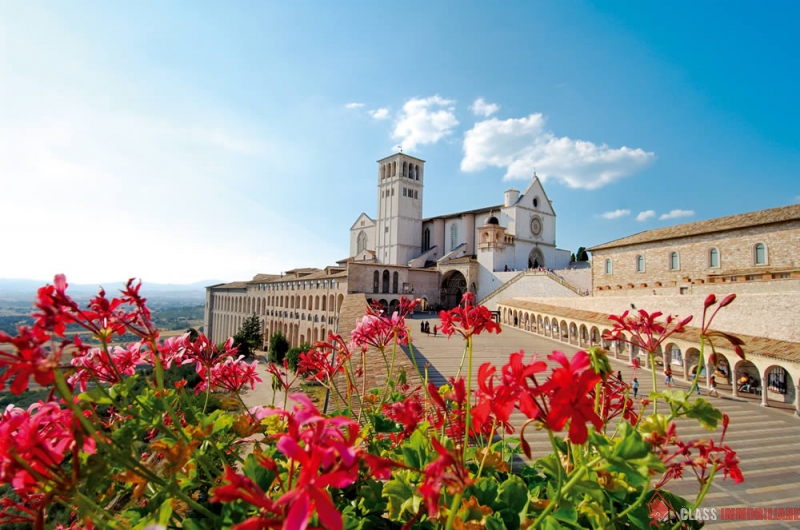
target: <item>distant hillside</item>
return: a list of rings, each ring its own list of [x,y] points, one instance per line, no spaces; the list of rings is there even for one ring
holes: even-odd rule
[[[141,292],[150,302],[162,304],[171,304],[179,303],[192,304],[203,303],[205,298],[205,287],[223,282],[216,280],[210,280],[184,284],[164,284],[143,282]],[[53,281],[18,279],[6,279],[0,278],[0,300],[22,302],[29,302],[33,300],[37,289]],[[125,286],[126,282],[107,282],[95,284],[76,284],[70,283],[67,291],[75,300],[84,300],[90,298],[96,294],[100,285],[104,288],[108,296],[114,296]]]

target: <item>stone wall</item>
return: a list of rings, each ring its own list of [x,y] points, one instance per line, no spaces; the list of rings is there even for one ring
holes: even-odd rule
[[[753,291],[782,290],[784,287],[771,287],[768,280],[782,272],[800,280],[800,220],[774,225],[770,225],[662,241],[658,241],[593,252],[593,291],[596,296],[620,295],[621,290],[655,290],[660,294],[679,294],[682,287],[684,292],[693,292],[692,287],[705,285],[712,281],[729,282],[732,275],[737,277],[738,283],[747,282],[749,277],[767,284],[761,287],[747,289]],[[754,248],[757,243],[763,243],[767,250],[767,263],[755,264]],[[719,253],[719,267],[710,267],[710,250],[715,247]],[[670,255],[674,251],[679,253],[679,268],[671,270]],[[644,256],[644,271],[637,272],[637,256]],[[613,270],[611,274],[606,273],[606,259],[612,259]]]
[[[800,342],[800,327],[798,323],[797,292],[772,293],[749,293],[739,294],[733,303],[720,311],[715,318],[713,328],[718,330],[793,342]],[[649,312],[659,311],[663,313],[684,316],[695,315],[691,325],[700,327],[702,322],[703,304],[706,295],[683,295],[667,296],[632,293],[628,297],[581,297],[547,298],[543,296],[524,298],[530,301],[557,306],[609,314],[620,314],[631,309],[631,303],[638,309],[643,309]],[[716,292],[718,299],[722,299],[727,293],[720,290]],[[513,297],[504,293],[504,299]]]

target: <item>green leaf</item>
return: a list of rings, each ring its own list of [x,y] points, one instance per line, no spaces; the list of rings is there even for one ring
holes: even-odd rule
[[[573,524],[577,524],[578,518],[577,510],[573,504],[562,500],[559,504],[557,509],[552,514],[553,517],[560,521]]]
[[[559,476],[561,465],[559,459],[553,454],[549,454],[544,457],[537,459],[534,464],[537,468],[541,469],[544,474],[550,477],[557,479]]]
[[[553,515],[548,515],[544,520],[542,526],[542,530],[560,530],[563,528],[557,519]]]
[[[244,463],[244,472],[246,476],[255,482],[255,483],[262,491],[267,492],[276,477],[274,472],[260,465],[253,454],[248,454]]]
[[[515,528],[519,526],[513,527],[515,526],[510,527],[501,519],[499,514],[496,513],[491,516],[484,519],[485,527],[486,530],[507,530],[507,528]]]
[[[405,506],[406,501],[412,498],[414,493],[412,487],[405,481],[400,479],[407,479],[407,475],[399,472],[394,475],[397,477],[389,481],[383,486],[382,496],[388,499],[388,513],[390,520],[399,521],[400,517]]]
[[[480,505],[488,506],[494,509],[497,508],[498,486],[497,481],[492,478],[482,477],[474,484],[469,487],[465,492],[464,498],[468,498],[471,496],[475,496]]]
[[[704,398],[696,398],[689,407],[687,415],[690,418],[697,419],[707,430],[713,430],[717,428],[718,424],[723,418],[722,412],[714,407]]]
[[[528,490],[526,484],[519,477],[512,475],[499,486],[499,498],[508,506],[520,514],[526,506],[528,501]]]
[[[573,487],[572,490],[575,494],[588,496],[592,500],[601,505],[604,501],[605,497],[603,488],[593,480],[587,480],[576,483]]]
[[[101,405],[110,405],[114,403],[112,399],[107,396],[103,388],[96,386],[90,390],[79,395],[78,398],[80,401],[84,401]]]

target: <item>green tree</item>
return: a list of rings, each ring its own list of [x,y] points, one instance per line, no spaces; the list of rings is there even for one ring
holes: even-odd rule
[[[234,346],[239,346],[239,353],[249,358],[254,355],[254,352],[263,348],[263,338],[260,319],[254,312],[251,316],[244,320],[241,326],[233,338]]]
[[[577,261],[576,258],[576,257],[575,253],[572,253],[571,256],[570,261],[573,262]]]
[[[297,371],[298,366],[300,358],[300,354],[308,351],[311,349],[311,345],[306,342],[297,347],[291,348],[287,351],[286,356],[288,366],[292,371]]]
[[[282,363],[285,356],[289,348],[289,343],[285,336],[280,331],[276,331],[270,338],[269,345],[269,360],[276,363]]]
[[[589,261],[589,256],[587,251],[585,247],[581,246],[578,250],[576,254],[576,260],[580,262],[583,261],[581,262]]]

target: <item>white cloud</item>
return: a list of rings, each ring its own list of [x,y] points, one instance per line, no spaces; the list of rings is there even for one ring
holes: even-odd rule
[[[655,217],[656,213],[654,210],[647,210],[639,213],[636,218],[637,221],[642,222]]]
[[[669,213],[663,214],[658,218],[661,220],[675,219],[677,218],[690,217],[695,215],[695,212],[693,210],[689,210],[673,209]]]
[[[573,188],[595,189],[615,181],[645,167],[655,159],[654,153],[626,147],[614,149],[604,144],[598,145],[591,142],[556,136],[544,128],[545,120],[540,112],[523,118],[502,120],[495,118],[477,122],[472,129],[466,132],[463,144],[464,154],[461,164],[462,171],[469,172],[479,171],[488,166],[507,168],[504,179],[529,179],[534,171],[544,181],[551,177]]]
[[[379,120],[384,119],[386,119],[389,115],[389,110],[386,108],[380,108],[376,110],[371,110],[367,112],[374,118]]]
[[[344,108],[351,109],[356,109],[360,108],[364,106],[364,103],[353,102],[351,103],[347,103]]]
[[[405,103],[401,114],[393,132],[393,137],[401,141],[401,145],[404,150],[413,150],[418,145],[431,144],[436,142],[452,133],[453,128],[459,124],[454,113],[454,101],[436,95],[428,98],[412,98]]]
[[[617,210],[605,212],[606,213],[601,214],[601,217],[607,219],[615,219],[629,215],[631,212],[627,209],[617,209]]]
[[[482,98],[477,98],[474,102],[470,109],[476,115],[484,117],[488,117],[495,113],[500,109],[499,105],[492,103],[488,103]]]

